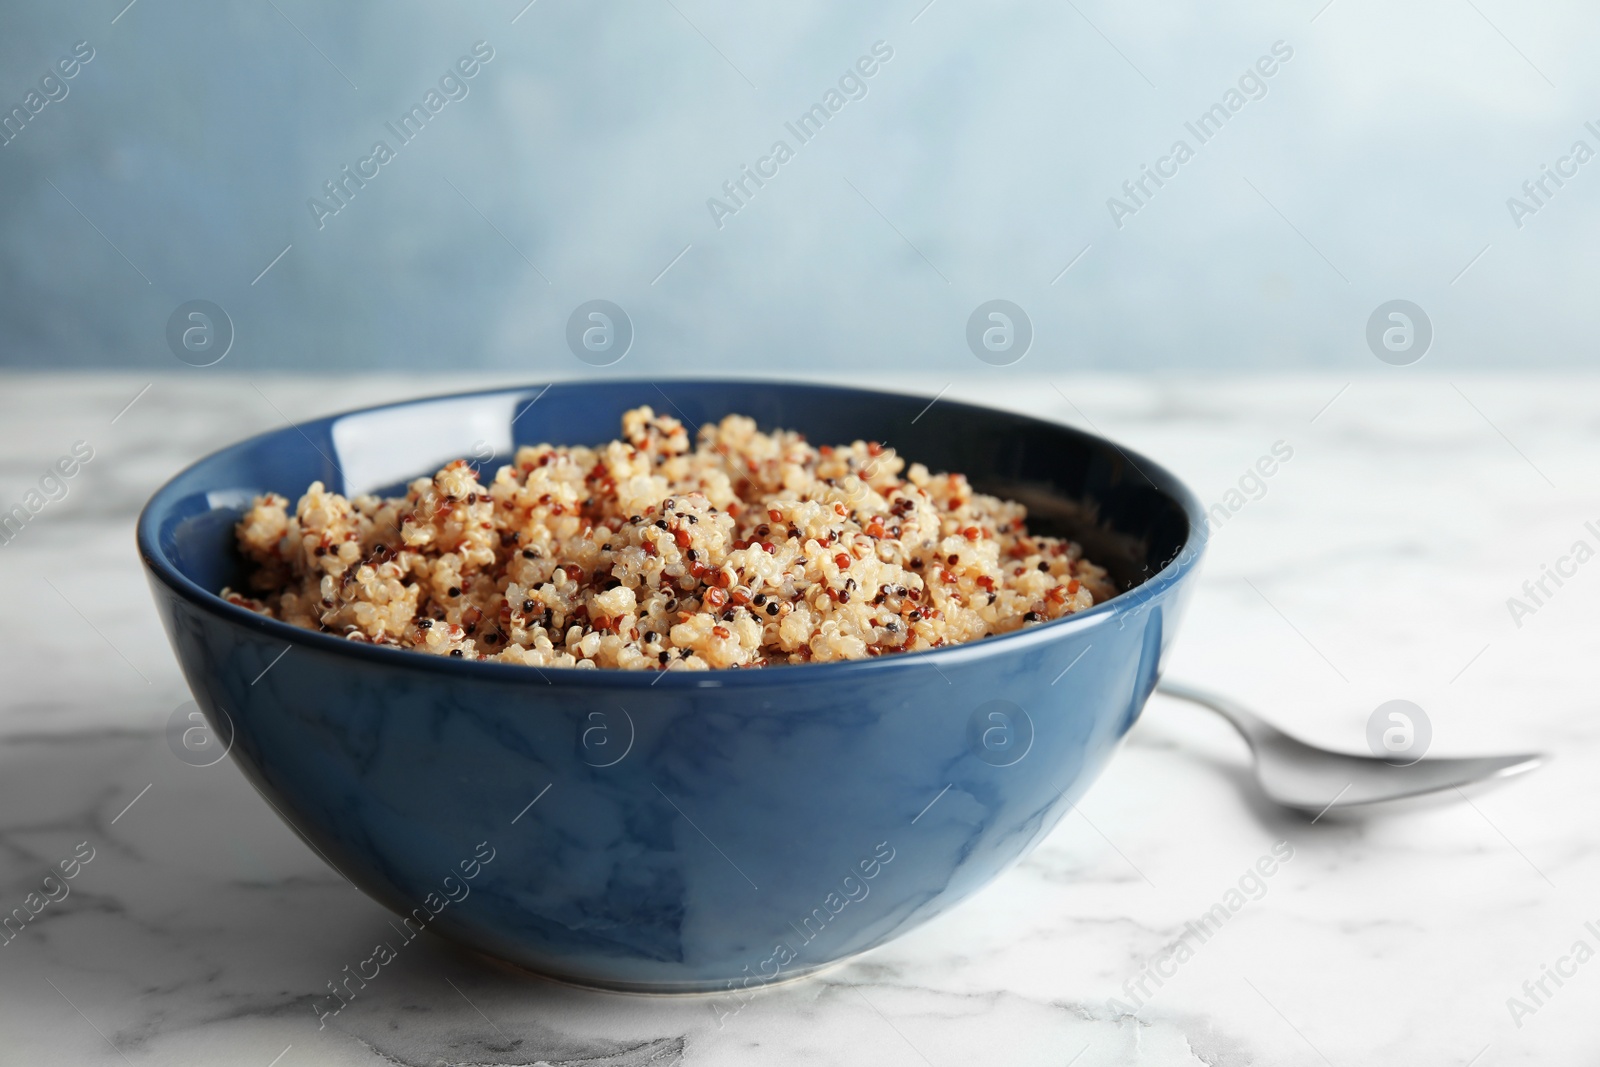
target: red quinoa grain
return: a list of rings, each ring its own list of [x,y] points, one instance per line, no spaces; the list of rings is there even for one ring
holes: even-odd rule
[[[231,603],[309,629],[436,654],[540,666],[664,670],[672,661],[689,670],[852,659],[967,642],[1084,610],[1117,592],[1107,575],[1071,541],[1028,535],[1023,506],[976,492],[961,474],[933,474],[876,441],[814,448],[792,431],[759,432],[751,418],[733,415],[703,427],[695,443],[678,420],[643,407],[623,415],[623,439],[598,447],[525,446],[485,485],[476,469],[462,460],[411,483],[401,499],[344,498],[313,482],[295,506],[275,493],[258,498],[236,526],[240,551],[253,567],[247,591],[222,590]]]

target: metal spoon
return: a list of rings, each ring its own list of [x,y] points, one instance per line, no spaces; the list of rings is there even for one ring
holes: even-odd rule
[[[1328,811],[1422,795],[1494,779],[1511,777],[1535,769],[1548,758],[1542,754],[1426,759],[1401,766],[1375,757],[1332,752],[1301,742],[1273,726],[1231,699],[1184,683],[1161,680],[1156,692],[1205,707],[1221,715],[1241,733],[1254,754],[1256,777],[1266,797],[1282,806],[1320,816]]]

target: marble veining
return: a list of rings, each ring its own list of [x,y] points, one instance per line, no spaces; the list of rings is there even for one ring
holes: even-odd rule
[[[1232,693],[1311,741],[1361,749],[1367,716],[1383,700],[1405,696],[1428,711],[1438,753],[1544,748],[1558,758],[1534,776],[1463,802],[1403,808],[1373,821],[1303,820],[1275,811],[1245,790],[1243,745],[1205,713],[1156,699],[1101,779],[1031,854],[983,892],[907,936],[819,975],[738,999],[635,997],[576,989],[526,975],[423,935],[322,1030],[312,1006],[328,978],[393,936],[388,913],[349,885],[285,827],[229,763],[191,767],[170,752],[163,730],[188,694],[157,625],[132,547],[132,518],[153,487],[199,454],[279,422],[375,400],[437,391],[428,380],[262,379],[260,388],[198,374],[162,379],[112,423],[150,378],[8,376],[0,393],[0,496],[7,505],[77,439],[97,450],[69,491],[0,549],[7,654],[0,729],[0,911],[15,909],[83,841],[96,851],[68,889],[0,948],[0,1064],[751,1064],[755,1063],[1056,1064],[1590,1063],[1600,1041],[1592,1010],[1600,969],[1584,967],[1517,1021],[1506,1007],[1600,917],[1593,783],[1600,752],[1590,681],[1600,577],[1581,570],[1518,627],[1505,602],[1599,517],[1597,379],[1375,378],[1346,379],[1184,380],[993,378],[952,383],[948,395],[1090,425],[1169,464],[1212,504],[1278,439],[1296,455],[1217,530],[1171,672]],[[1131,1017],[1108,1002],[1276,841],[1292,843],[1296,856]]]

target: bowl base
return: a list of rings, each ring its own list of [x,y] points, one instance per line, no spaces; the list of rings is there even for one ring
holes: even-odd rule
[[[853,961],[873,950],[868,949],[827,962],[791,972],[750,986],[741,986],[737,979],[675,982],[628,982],[579,977],[521,964],[475,949],[468,949],[472,954],[489,963],[516,973],[546,980],[586,991],[675,998],[732,996],[747,992],[753,994],[776,987],[805,981]]]

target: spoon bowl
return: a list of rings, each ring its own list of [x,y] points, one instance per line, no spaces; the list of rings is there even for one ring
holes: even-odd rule
[[[1185,683],[1161,680],[1156,692],[1211,709],[1233,725],[1250,747],[1254,758],[1256,779],[1265,796],[1279,805],[1319,817],[1328,812],[1419,796],[1523,774],[1540,766],[1549,757],[1539,754],[1424,759],[1402,764],[1375,757],[1336,752],[1310,745],[1278,729],[1232,699]]]

